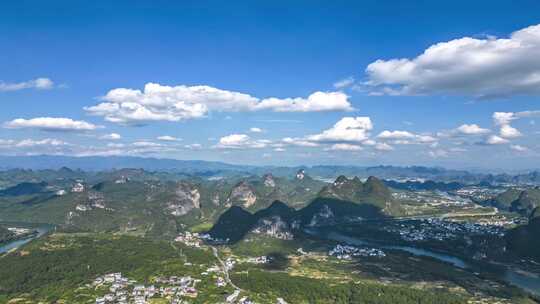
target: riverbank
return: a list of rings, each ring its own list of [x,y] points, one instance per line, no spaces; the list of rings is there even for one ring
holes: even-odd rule
[[[380,241],[378,242],[344,234],[340,232],[329,230],[327,226],[326,228],[322,229],[311,228],[305,231],[308,234],[316,237],[322,239],[344,243],[355,246],[366,246],[379,248],[385,250],[400,251],[418,257],[432,259],[442,262],[471,275],[482,281],[488,280],[490,281],[494,280],[510,286],[514,286],[528,293],[537,298],[540,298],[540,276],[535,274],[531,275],[518,268],[500,264],[495,267],[481,268],[472,261],[467,260],[460,257],[449,254],[433,251],[423,247],[422,248],[411,245],[397,245],[390,243]],[[503,271],[495,271],[490,268],[498,268]]]
[[[55,227],[48,224],[34,224],[15,222],[0,222],[1,225],[7,227],[16,227],[21,228],[32,229],[31,233],[25,236],[17,237],[16,239],[10,240],[0,244],[0,254],[3,254],[19,247],[45,235]]]

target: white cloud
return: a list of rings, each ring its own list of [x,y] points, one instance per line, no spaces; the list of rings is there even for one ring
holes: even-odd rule
[[[309,95],[307,99],[303,98],[286,98],[282,99],[273,97],[261,100],[252,110],[269,110],[277,112],[314,112],[337,111],[352,111],[354,109],[348,100],[348,96],[341,92],[321,92],[320,91]]]
[[[445,158],[449,156],[448,152],[442,149],[438,149],[436,150],[432,150],[428,152],[428,155],[433,158]]]
[[[163,135],[165,136],[158,136],[157,139],[161,141],[170,141],[168,142],[182,141],[182,139],[180,138],[175,137],[167,135]]]
[[[490,145],[506,144],[510,142],[506,139],[496,135],[492,135],[487,138],[486,143]]]
[[[433,143],[437,142],[437,138],[434,137],[430,135],[416,135],[415,138],[416,141],[420,143]]]
[[[386,130],[382,132],[376,136],[381,139],[404,139],[413,138],[416,136],[415,135],[407,131],[390,131]]]
[[[321,142],[361,142],[367,140],[369,137],[369,131],[373,129],[373,125],[369,117],[344,117],[336,123],[333,127],[318,134],[307,136],[308,141]]]
[[[31,89],[31,88],[43,90],[52,89],[54,85],[53,81],[48,78],[39,78],[31,80],[17,83],[8,83],[0,81],[0,91],[16,91],[26,89]]]
[[[16,147],[25,147],[46,146],[62,146],[67,145],[69,144],[65,142],[57,139],[46,138],[46,139],[39,140],[29,139],[25,139],[20,141],[15,144]]]
[[[510,145],[510,148],[515,151],[520,152],[526,152],[530,150],[526,147],[519,145]]]
[[[351,76],[340,80],[334,83],[333,86],[337,89],[343,89],[350,86],[354,84],[355,80],[354,77]]]
[[[521,112],[494,112],[492,117],[494,121],[495,125],[500,126],[500,130],[499,133],[501,137],[509,139],[516,138],[522,136],[521,132],[509,124],[513,121],[522,118],[535,117],[540,116],[540,111],[523,111]]]
[[[432,45],[416,58],[410,59],[405,58],[386,60],[378,60],[368,65],[366,72],[369,78],[365,85],[372,87],[372,92],[376,95],[408,95],[442,93],[470,95],[481,98],[485,98],[514,95],[540,95],[540,61],[536,59],[540,57],[540,25],[534,25],[512,33],[509,38],[498,38],[488,37],[484,39],[466,37]]]
[[[109,133],[111,134],[107,134],[100,137],[100,139],[111,140],[118,140],[122,138],[120,134],[116,133]]]
[[[394,148],[388,144],[386,143],[378,143],[374,146],[376,150],[383,151],[390,151],[394,150]]]
[[[139,147],[161,147],[164,145],[160,145],[162,144],[146,141],[137,141],[132,143],[132,146]]]
[[[121,148],[125,147],[125,144],[119,143],[107,143],[107,147],[114,148]]]
[[[307,112],[330,111],[347,111],[353,109],[348,100],[348,96],[341,92],[316,92],[305,98],[270,98],[262,99],[243,93],[224,90],[208,86],[189,86],[181,85],[172,87],[153,83],[145,84],[144,91],[124,88],[113,89],[101,98],[102,102],[94,106],[84,108],[90,115],[102,116],[108,121],[123,124],[134,124],[152,121],[180,121],[204,117],[212,110],[225,112],[256,111],[265,110],[279,112]]]
[[[87,131],[94,130],[100,128],[100,127],[88,122],[84,121],[78,121],[68,118],[39,117],[39,118],[26,119],[20,118],[4,123],[4,127],[10,129],[34,128],[46,131]]]
[[[454,130],[454,133],[465,135],[481,135],[486,134],[492,132],[488,129],[482,128],[476,124],[463,124]]]
[[[329,150],[342,151],[360,151],[364,149],[361,146],[343,143],[339,144],[335,144],[330,147]]]
[[[194,144],[190,144],[184,145],[184,148],[192,150],[197,150],[202,148],[202,145],[198,143],[192,143]]]
[[[504,138],[510,139],[511,138],[516,138],[522,136],[521,132],[518,130],[509,125],[502,125],[500,129],[500,136]]]
[[[517,118],[513,112],[494,112],[492,116],[493,119],[495,124],[500,126],[501,125],[505,125],[510,124],[513,120],[517,119]]]
[[[260,128],[256,127],[253,127],[248,130],[252,133],[261,133],[264,131]]]
[[[282,139],[282,142],[287,145],[297,146],[304,147],[318,147],[319,145],[318,143],[309,141],[303,138],[295,138],[287,137]]]
[[[232,134],[227,136],[221,137],[218,144],[213,147],[223,149],[236,149],[257,148],[264,148],[269,146],[272,142],[268,140],[255,140],[251,139],[248,135],[244,134]]]
[[[430,135],[420,135],[412,133],[408,131],[402,131],[398,130],[394,131],[385,130],[377,135],[377,138],[384,140],[394,140],[393,144],[402,144],[425,143],[432,143],[438,140]]]

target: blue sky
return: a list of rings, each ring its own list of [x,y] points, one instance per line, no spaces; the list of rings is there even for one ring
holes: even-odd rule
[[[450,3],[411,1],[398,4],[393,1],[261,1],[257,2],[189,1],[97,1],[87,2],[59,1],[16,1],[3,5],[0,15],[0,101],[4,110],[0,112],[0,154],[131,155],[213,160],[236,163],[290,165],[300,164],[409,165],[439,165],[448,167],[520,169],[537,168],[540,160],[540,59],[540,10],[538,1],[454,1]]]

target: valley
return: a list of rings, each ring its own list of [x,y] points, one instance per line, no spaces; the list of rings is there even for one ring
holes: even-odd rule
[[[0,301],[11,304],[49,302],[70,303],[329,303],[534,303],[538,300],[539,268],[535,243],[529,240],[538,237],[536,226],[538,212],[534,186],[464,185],[449,188],[440,184],[413,184],[388,183],[375,177],[364,178],[337,176],[332,184],[315,179],[304,169],[289,177],[277,177],[272,174],[241,176],[216,179],[132,170],[123,170],[93,173],[63,169],[50,174],[54,179],[39,171],[26,173],[34,177],[2,182],[8,186],[0,194],[0,220],[34,225],[39,232],[35,239],[8,243],[0,258],[0,277],[10,277],[0,283]],[[53,228],[39,230],[39,223],[47,223]]]

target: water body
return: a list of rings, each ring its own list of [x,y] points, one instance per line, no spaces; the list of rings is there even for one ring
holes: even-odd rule
[[[393,250],[401,250],[417,256],[424,256],[429,257],[451,264],[456,267],[463,269],[471,268],[469,264],[463,260],[457,257],[445,254],[439,253],[424,249],[410,246],[392,245],[383,245],[357,238],[348,236],[335,232],[324,232],[314,229],[306,229],[305,232],[319,237],[352,245],[376,247],[377,248]],[[501,279],[510,284],[518,287],[528,292],[537,296],[540,296],[540,275],[536,274],[528,273],[514,269],[508,268]]]
[[[0,246],[0,254],[2,254],[11,250],[19,247],[33,240],[42,236],[52,229],[51,228],[50,226],[40,226],[38,227],[32,227],[32,229],[36,230],[38,234],[34,234],[34,235],[27,238],[20,239],[12,241]],[[20,226],[18,225],[12,225],[15,226]]]

